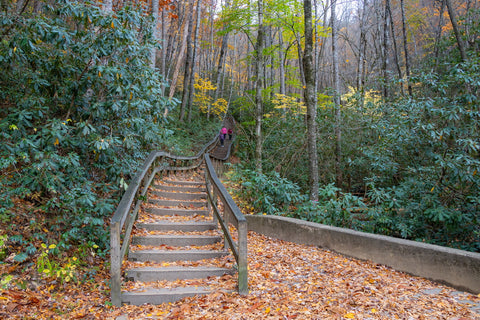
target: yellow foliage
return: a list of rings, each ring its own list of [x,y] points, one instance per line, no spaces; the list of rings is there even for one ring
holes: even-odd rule
[[[306,114],[306,108],[305,104],[301,101],[297,101],[297,98],[277,93],[272,101],[275,105],[275,109],[283,109],[285,113],[286,112],[290,113],[297,116],[298,115],[302,115]]]
[[[366,91],[365,94],[364,99],[365,103],[370,102],[374,104],[375,104],[381,101],[381,97],[379,93],[378,92],[373,90],[368,90],[370,91]],[[350,86],[349,88],[349,92],[343,95],[342,98],[345,99],[351,98],[353,96],[357,93],[356,89]]]
[[[212,97],[208,95],[208,92],[217,89],[208,79],[203,79],[196,74],[195,75],[195,80],[194,87],[196,91],[194,95],[194,102],[199,108],[201,112],[206,113],[212,113],[216,115],[220,116],[226,113],[228,106],[228,104],[226,100],[222,98],[219,99],[214,102]]]
[[[211,110],[212,113],[220,117],[227,112],[228,104],[228,103],[225,99],[221,98],[218,98],[213,104]]]

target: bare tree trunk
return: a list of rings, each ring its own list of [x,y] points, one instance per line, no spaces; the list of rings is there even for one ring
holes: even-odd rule
[[[214,97],[214,101],[216,101],[222,94],[223,85],[222,87],[224,72],[223,71],[225,62],[227,47],[228,43],[229,33],[227,32],[223,35],[222,42],[218,63],[217,69],[216,80],[217,89],[216,89]],[[230,2],[227,0],[225,4],[226,8],[230,6]],[[226,29],[226,27],[223,28]]]
[[[188,35],[188,26],[189,22],[188,19],[185,23],[183,35],[182,42],[178,57],[177,57],[176,61],[175,68],[170,87],[169,95],[169,99],[170,99],[174,96],[176,88],[176,85],[181,66],[183,62],[183,57],[185,53],[185,51]]]
[[[153,0],[152,3],[152,7],[153,27],[153,33],[154,41],[157,42],[158,40],[158,30],[159,10],[159,0]],[[155,46],[152,48],[151,57],[151,65],[153,69],[154,67],[155,69],[157,48]]]
[[[465,62],[467,61],[467,58],[463,42],[456,19],[456,15],[454,11],[450,0],[445,0],[452,25],[457,42],[459,49],[462,61]]]
[[[279,48],[278,52],[279,56],[279,67],[280,87],[280,94],[284,95],[286,94],[285,75],[285,58],[286,54],[284,51],[283,42],[283,38],[281,30],[279,32]]]
[[[393,17],[391,9],[391,5],[390,0],[386,0],[386,6],[390,20],[391,31],[392,35],[392,39],[394,51],[394,59],[398,74],[399,79],[400,81],[403,77],[402,71],[399,62],[397,44],[396,38],[395,27],[393,21]],[[402,82],[400,82],[400,87],[402,95],[404,95],[404,87]]]
[[[323,30],[327,30],[329,26],[329,20],[327,17],[328,8],[330,7],[330,3],[329,0],[324,1],[326,2],[320,2],[322,3],[322,7],[323,13],[321,17],[321,19],[323,22]],[[324,87],[325,70],[319,70],[321,69],[317,70],[316,81],[316,90],[319,91],[323,89]],[[318,53],[316,61],[316,65],[319,69],[322,64],[322,61],[325,57],[327,45],[320,44],[320,48],[318,49]],[[321,43],[320,41],[316,41],[316,43]]]
[[[298,56],[299,62],[300,78],[302,82],[302,85],[305,86],[305,78],[303,66],[303,54],[301,44],[301,39],[299,34],[297,33],[295,33],[297,45]]]
[[[255,160],[255,165],[257,173],[262,173],[262,164],[263,142],[262,129],[263,107],[263,102],[262,91],[263,86],[262,82],[264,77],[263,72],[263,64],[264,60],[263,55],[264,45],[263,8],[263,0],[258,0],[258,33],[257,37],[256,60],[256,97],[255,101],[256,105],[256,114],[255,133],[256,137]]]
[[[166,70],[166,42],[165,21],[165,10],[161,10],[161,39],[162,43],[161,48],[161,62],[160,71],[162,75],[166,78],[167,75]],[[165,89],[163,83],[162,86],[162,92],[163,94]]]
[[[192,117],[192,107],[194,88],[194,83],[196,68],[197,52],[198,42],[198,38],[200,26],[201,0],[197,0],[196,17],[196,27],[194,37],[193,51],[192,62],[192,69],[189,86],[188,109],[188,120],[187,120],[190,124]]]
[[[165,77],[168,78],[173,79],[173,74],[178,61],[178,58],[184,54],[182,51],[182,46],[178,47],[173,46],[178,43],[183,39],[180,34],[182,31],[182,26],[186,18],[185,10],[183,6],[177,6],[175,13],[179,17],[176,19],[170,19],[170,23],[166,39],[166,61],[170,61],[173,62],[165,65]]]
[[[210,12],[209,22],[210,30],[210,55],[212,58],[209,62],[207,66],[207,70],[213,70],[214,66],[215,56],[214,51],[215,53],[214,38],[214,29],[215,31],[214,24],[215,8],[212,8]]]
[[[383,24],[383,41],[381,49],[382,55],[382,72],[384,84],[383,82],[383,97],[388,99],[389,95],[389,79],[388,66],[389,62],[388,57],[388,47],[389,49],[388,40],[389,40],[388,35],[388,27],[389,21],[387,4],[384,9]]]
[[[365,20],[366,11],[365,13],[366,5],[366,0],[362,0],[362,9],[359,14],[360,24],[359,47],[358,61],[357,70],[356,82],[357,91],[360,93],[361,97],[360,105],[363,106],[364,102],[364,94],[365,96],[363,84],[362,78],[363,79],[364,56],[366,44]]]
[[[315,73],[315,69],[313,55],[313,41],[312,18],[312,7],[311,0],[304,0],[304,5],[305,45],[303,62],[305,78],[305,85],[304,96],[307,107],[307,132],[309,164],[309,186],[310,190],[309,197],[311,201],[318,201],[318,182],[319,180],[318,171],[317,136],[316,116],[317,116],[316,106]]]
[[[412,91],[412,87],[410,81],[410,62],[408,46],[407,39],[406,18],[405,15],[404,0],[400,0],[402,19],[403,41],[405,59],[406,75],[407,86],[409,95],[412,96],[413,92]]]
[[[182,99],[179,116],[179,120],[183,121],[185,114],[186,106],[187,108],[188,98],[189,86],[192,68],[191,64],[192,56],[192,42],[191,35],[193,31],[193,1],[188,4],[190,8],[188,16],[188,29],[186,49],[186,55],[184,73],[184,81],[183,86]]]
[[[445,9],[445,0],[440,0],[441,3],[439,11],[439,21],[435,37],[435,51],[434,55],[435,59],[435,64],[436,68],[438,66],[439,54],[439,44],[441,39],[443,26],[444,24],[443,13]]]
[[[336,139],[335,152],[335,161],[336,183],[337,188],[342,188],[343,180],[341,166],[342,157],[341,140],[341,107],[340,100],[338,58],[337,45],[338,39],[338,35],[335,10],[336,8],[336,0],[332,0],[331,7],[331,15],[332,37],[332,58],[333,72],[334,94],[335,116],[335,135]]]

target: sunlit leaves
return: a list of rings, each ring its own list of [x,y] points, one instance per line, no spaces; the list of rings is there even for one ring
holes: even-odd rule
[[[272,102],[275,106],[275,109],[280,109],[282,115],[291,114],[294,116],[302,116],[306,114],[306,107],[303,101],[299,101],[297,98],[290,96],[279,94],[275,94],[275,99],[272,100]]]
[[[194,97],[194,102],[199,108],[202,113],[208,114],[214,114],[220,117],[226,113],[228,106],[227,100],[220,98],[215,101],[214,102],[210,92],[216,90],[216,86],[213,85],[210,80],[205,79],[201,78],[198,74],[195,74],[195,81],[194,86],[196,90]]]

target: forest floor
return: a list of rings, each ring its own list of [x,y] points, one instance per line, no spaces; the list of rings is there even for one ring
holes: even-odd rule
[[[250,232],[248,237],[249,263],[249,294],[245,296],[221,290],[206,296],[188,298],[173,304],[112,307],[109,298],[109,268],[105,259],[93,254],[82,257],[84,265],[76,270],[79,281],[61,282],[38,273],[36,261],[29,261],[19,264],[8,258],[0,266],[0,319],[229,319],[447,319],[480,319],[480,296],[466,293],[420,278],[411,276],[371,262],[352,259],[316,247],[295,244],[266,237]],[[19,214],[8,228],[26,237],[32,232],[25,215]],[[236,281],[235,277],[223,277],[227,288]],[[11,281],[5,281],[7,275],[12,275]],[[3,231],[8,226],[1,225]]]

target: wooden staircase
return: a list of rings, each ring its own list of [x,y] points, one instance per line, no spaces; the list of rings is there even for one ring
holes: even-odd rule
[[[235,291],[236,281],[232,276],[235,272],[234,266],[235,260],[225,248],[222,234],[207,207],[203,170],[199,169],[189,174],[172,175],[162,180],[156,180],[147,192],[148,201],[142,206],[132,232],[132,237],[127,260],[122,264],[126,281],[123,286],[121,296],[122,302],[137,305],[146,303],[157,304],[176,301],[185,297],[208,293],[219,290]]]

